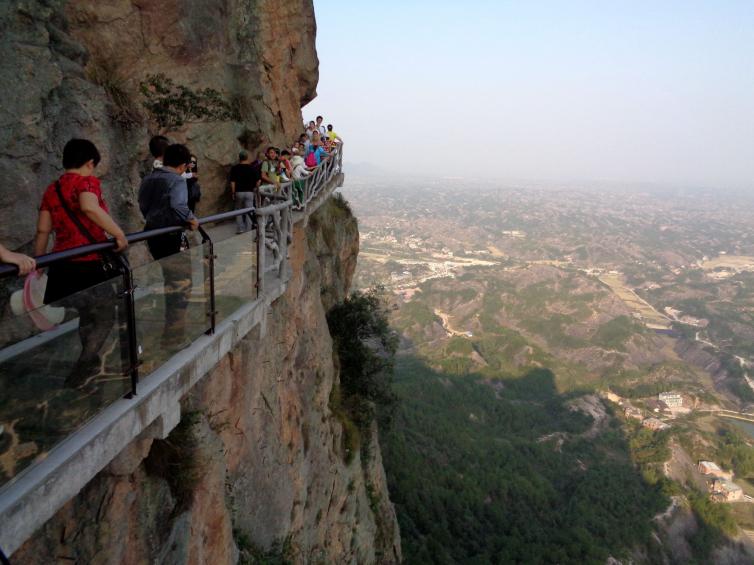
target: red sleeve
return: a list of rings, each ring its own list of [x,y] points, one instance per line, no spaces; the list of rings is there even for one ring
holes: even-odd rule
[[[87,177],[82,177],[80,182],[76,184],[72,192],[72,196],[77,199],[82,192],[89,192],[95,194],[99,199],[101,196],[101,187],[99,179],[93,176],[89,176]]]

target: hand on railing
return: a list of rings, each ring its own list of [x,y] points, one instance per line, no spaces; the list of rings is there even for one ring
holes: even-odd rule
[[[0,262],[6,263],[17,267],[19,276],[26,275],[36,268],[36,263],[34,259],[20,253],[13,252],[0,245]]]

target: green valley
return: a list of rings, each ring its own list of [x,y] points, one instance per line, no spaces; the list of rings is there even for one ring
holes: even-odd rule
[[[529,188],[476,187],[480,200],[454,187],[393,184],[371,180],[349,194],[360,221],[362,251],[356,275],[357,287],[383,286],[391,324],[399,336],[394,388],[398,400],[392,425],[382,431],[385,467],[401,527],[405,558],[410,563],[604,563],[610,558],[643,563],[746,562],[754,558],[754,475],[748,467],[754,455],[752,437],[727,416],[754,417],[754,383],[749,376],[754,289],[746,257],[754,254],[754,235],[744,224],[754,217],[754,206],[748,200],[701,210],[702,195],[614,194],[581,189],[568,192]],[[706,473],[708,459],[731,481]],[[708,257],[727,253],[736,260],[709,262]]]

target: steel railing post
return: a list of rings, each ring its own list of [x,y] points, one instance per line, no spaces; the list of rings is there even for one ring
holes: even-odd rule
[[[137,394],[137,387],[139,379],[139,373],[138,368],[140,363],[139,356],[139,349],[136,325],[135,302],[135,288],[133,274],[130,264],[123,255],[118,255],[123,279],[123,295],[125,309],[126,321],[126,327],[128,347],[128,358],[129,366],[127,371],[130,376],[131,382],[131,391],[127,396],[129,399]]]
[[[202,239],[202,245],[207,244],[208,248],[208,253],[204,258],[208,260],[209,280],[209,311],[210,327],[206,334],[213,335],[215,331],[216,325],[217,310],[216,305],[215,280],[215,262],[216,256],[214,252],[214,246],[212,240],[206,231],[200,225],[198,229]]]
[[[258,231],[258,220],[254,209],[246,214],[251,222],[252,230]],[[257,274],[255,275],[255,279],[250,282],[257,291],[255,296],[255,300],[258,296],[258,258],[257,261]],[[255,198],[255,206],[259,206],[259,194],[257,191]],[[258,249],[256,254],[258,257]]]
[[[257,234],[257,295],[258,297],[264,293],[264,283],[266,256],[265,234],[266,230],[266,216],[263,214],[257,214],[257,222],[256,226]]]
[[[290,208],[285,206],[280,212],[281,232],[279,245],[280,261],[278,275],[281,280],[284,278],[287,261],[289,239],[292,234],[289,226]]]

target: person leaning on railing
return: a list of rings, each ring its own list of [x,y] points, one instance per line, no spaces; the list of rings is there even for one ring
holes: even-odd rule
[[[35,256],[46,253],[51,232],[54,236],[53,253],[106,240],[106,233],[115,239],[117,252],[123,251],[128,245],[124,232],[110,216],[101,191],[100,181],[93,173],[100,160],[100,155],[93,142],[83,139],[72,139],[65,146],[63,152],[64,175],[48,186],[43,196],[40,208],[35,241]],[[79,314],[79,332],[82,348],[78,359],[65,381],[66,386],[82,386],[100,371],[101,363],[100,352],[115,321],[117,299],[114,285],[103,283],[117,275],[117,270],[97,252],[52,264],[49,268],[44,304],[59,301],[65,306],[76,308]]]
[[[328,124],[327,127],[327,138],[334,143],[342,143],[342,139],[339,136],[334,130],[332,124]]]
[[[193,230],[198,229],[198,221],[188,206],[188,196],[186,180],[183,176],[190,162],[191,154],[186,145],[174,144],[165,149],[163,168],[156,169],[142,180],[138,196],[139,206],[145,220],[147,230],[183,225]],[[190,258],[164,259],[181,251],[184,239],[182,230],[149,238],[147,245],[153,258],[161,263],[165,288],[165,327],[163,335],[163,345],[169,347],[182,345],[185,341],[185,319],[188,299],[192,286]]]

